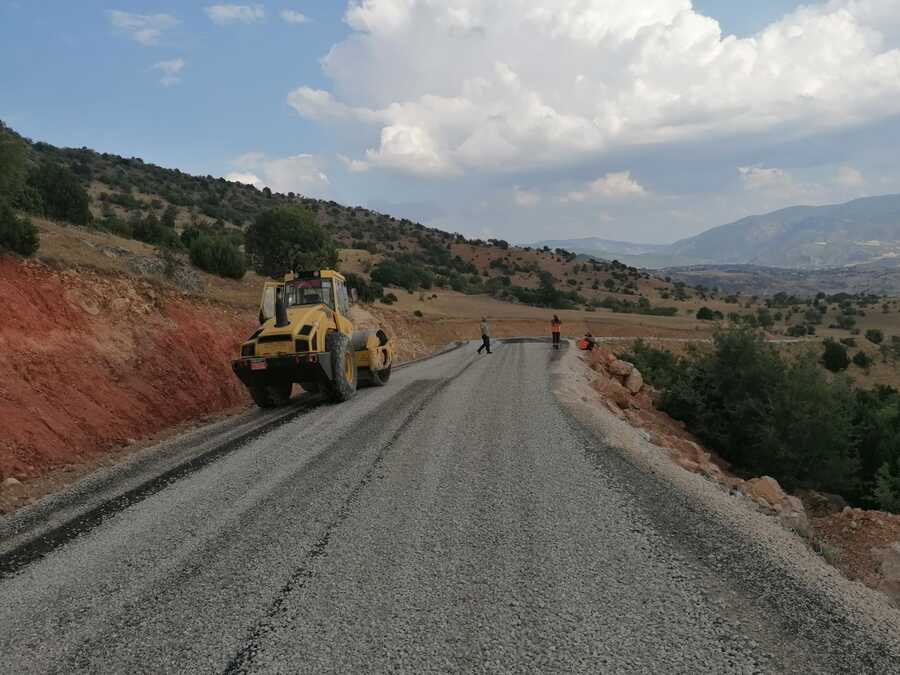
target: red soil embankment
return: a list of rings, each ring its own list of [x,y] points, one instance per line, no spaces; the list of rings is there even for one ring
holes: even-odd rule
[[[84,460],[108,448],[156,433],[181,422],[250,402],[244,389],[230,370],[230,360],[254,325],[254,316],[224,306],[185,297],[129,277],[71,270],[58,271],[42,264],[0,256],[0,477],[33,478],[52,468]]]

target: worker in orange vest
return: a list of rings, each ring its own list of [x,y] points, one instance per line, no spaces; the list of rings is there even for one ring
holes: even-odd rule
[[[552,343],[554,349],[559,349],[560,342],[561,322],[558,316],[554,314],[551,324]]]

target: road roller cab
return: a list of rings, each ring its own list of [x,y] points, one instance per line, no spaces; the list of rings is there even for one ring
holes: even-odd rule
[[[350,298],[344,277],[331,269],[286,275],[282,281],[268,281],[263,290],[259,313],[260,326],[241,347],[240,358],[233,361],[233,370],[246,386],[257,405],[267,408],[284,404],[289,400],[293,384],[298,383],[309,392],[323,391],[335,401],[347,401],[361,385],[383,386],[389,379],[394,358],[393,345],[383,329],[355,331],[350,316]]]

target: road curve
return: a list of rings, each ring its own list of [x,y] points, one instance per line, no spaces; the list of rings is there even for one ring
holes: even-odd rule
[[[386,388],[363,390],[350,404],[311,406],[155,483],[124,501],[111,500],[69,529],[57,522],[36,541],[0,549],[0,672],[446,672],[450,671],[609,672],[899,672],[900,654],[890,636],[868,634],[812,589],[773,580],[738,534],[601,444],[557,403],[549,385],[555,353],[544,343],[497,344],[492,355],[478,356],[470,345],[399,371]]]

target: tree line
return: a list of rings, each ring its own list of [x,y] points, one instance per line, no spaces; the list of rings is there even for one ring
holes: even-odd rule
[[[711,352],[693,348],[681,358],[666,350],[654,348],[639,340],[623,358],[636,364],[647,380],[661,392],[659,408],[684,423],[703,443],[733,465],[739,473],[772,475],[789,489],[805,488],[840,494],[853,504],[900,512],[900,392],[891,387],[878,386],[870,390],[857,388],[844,376],[829,379],[821,367],[821,359],[810,353],[798,359],[785,359],[756,329],[743,325],[717,331]]]

